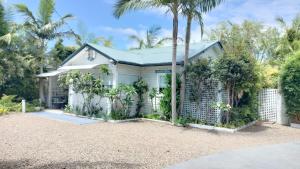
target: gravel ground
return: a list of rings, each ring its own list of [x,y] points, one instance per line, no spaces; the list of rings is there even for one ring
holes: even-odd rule
[[[105,123],[100,123],[80,126],[65,122],[51,120],[27,114],[14,114],[0,117],[0,168],[11,169],[21,168],[40,169],[53,169],[86,168],[90,169],[99,168],[160,168],[189,159],[196,157],[230,149],[235,149],[252,146],[270,144],[300,141],[300,130],[278,125],[266,124],[259,126],[254,126],[240,132],[234,134],[230,134],[211,132],[203,130],[177,127],[153,122],[134,122],[117,124]]]

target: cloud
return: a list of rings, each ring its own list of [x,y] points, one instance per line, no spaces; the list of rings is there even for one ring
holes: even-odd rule
[[[100,27],[100,30],[107,32],[125,35],[138,35],[139,33],[138,31],[134,29],[129,27],[125,28],[116,28],[108,26],[102,26],[104,27]]]
[[[269,26],[275,26],[276,24],[275,18],[278,16],[283,16],[289,23],[295,15],[300,12],[300,0],[248,0],[244,1],[240,0],[227,0],[219,6],[211,11],[210,13],[204,16],[206,24],[210,25],[214,25],[221,21],[229,20],[235,23],[240,23],[245,20],[252,20],[262,22]]]

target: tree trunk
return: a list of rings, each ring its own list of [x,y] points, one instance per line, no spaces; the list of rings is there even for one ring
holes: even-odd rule
[[[176,63],[177,47],[178,29],[178,3],[174,2],[173,11],[173,43],[172,60],[172,85],[171,83],[172,91],[172,99],[171,103],[172,109],[172,123],[175,124],[177,118],[176,105]]]
[[[191,31],[192,15],[188,15],[187,22],[186,32],[185,41],[185,51],[184,62],[183,69],[181,77],[181,82],[180,99],[180,113],[183,114],[185,96],[186,80],[186,74],[189,54],[190,40]]]

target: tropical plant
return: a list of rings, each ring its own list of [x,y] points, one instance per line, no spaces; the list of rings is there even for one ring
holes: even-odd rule
[[[154,48],[162,46],[166,41],[172,40],[172,38],[165,37],[160,39],[159,39],[158,35],[159,36],[161,29],[161,27],[157,26],[151,26],[146,32],[146,37],[144,38],[142,38],[136,35],[132,35],[128,38],[136,42],[139,45],[136,47],[130,49]]]
[[[102,111],[102,107],[100,105],[101,100],[104,96],[106,92],[106,89],[104,88],[102,80],[99,78],[98,80],[93,74],[89,73],[81,73],[78,71],[74,71],[76,72],[71,72],[64,75],[59,76],[59,82],[62,87],[67,86],[72,86],[73,91],[76,93],[81,94],[84,102],[83,101],[82,112],[83,112],[87,115],[91,116],[95,116],[101,112]],[[97,102],[95,106],[92,101],[95,96],[99,96],[97,97],[100,98],[98,104]]]
[[[168,9],[168,12],[171,12],[173,17],[173,23],[172,44],[172,48],[173,46],[172,53],[172,102],[172,122],[174,123],[177,118],[176,103],[176,68],[177,62],[176,58],[177,54],[177,50],[178,30],[178,18],[181,6],[181,0],[171,0],[173,1],[167,0],[118,0],[116,4],[115,5],[114,16],[118,18],[124,14],[126,12],[132,10],[136,10],[150,8],[160,8],[164,7]]]
[[[168,73],[165,77],[166,85],[167,83],[166,88],[165,87],[162,91],[162,96],[160,100],[160,109],[162,112],[162,116],[163,116],[165,120],[171,120],[172,116],[172,107],[171,102],[172,98],[171,79],[171,75],[169,74]],[[176,94],[177,99],[176,105],[178,109],[180,102],[180,77],[178,73],[176,76],[176,84],[177,90],[176,88],[177,93]]]
[[[300,70],[300,51],[298,51],[298,52],[288,59],[283,68],[280,77],[281,89],[283,93],[284,99],[286,106],[287,110],[286,111],[289,116],[295,121],[299,123],[300,121]]]
[[[118,87],[109,89],[109,91],[105,94],[109,99],[111,103],[111,113],[114,113],[114,115],[119,116],[121,113],[123,118],[131,116],[130,115],[130,108],[133,103],[133,97],[136,93],[135,88],[131,85],[119,84]]]
[[[279,63],[284,63],[285,59],[288,58],[289,55],[293,54],[298,50],[300,49],[300,14],[298,14],[292,21],[292,22],[291,26],[288,26],[288,25],[282,17],[277,17],[276,20],[281,27],[284,31],[284,36],[282,37],[280,42],[276,49],[277,55],[277,57],[276,58]]]
[[[136,92],[138,96],[136,111],[136,116],[138,117],[142,117],[141,110],[141,109],[144,105],[144,95],[148,90],[148,86],[146,82],[146,81],[141,78],[138,79],[138,80],[133,83],[133,87],[134,87]]]
[[[53,21],[52,18],[53,14],[55,11],[55,1],[53,0],[40,0],[39,4],[38,13],[36,16],[33,13],[25,4],[16,4],[15,6],[18,12],[24,15],[25,19],[25,21],[23,25],[28,35],[34,38],[38,41],[38,45],[39,53],[36,57],[40,65],[40,73],[43,73],[45,61],[45,53],[47,46],[49,40],[52,40],[56,38],[69,37],[77,37],[77,35],[72,31],[65,31],[63,32],[59,31],[61,27],[65,25],[67,20],[73,17],[71,14],[67,14],[62,17],[57,21]]]
[[[185,44],[185,48],[184,63],[183,70],[181,78],[181,87],[180,96],[181,100],[180,107],[180,111],[182,114],[185,95],[186,74],[187,64],[188,64],[189,50],[191,33],[192,19],[197,20],[200,26],[201,32],[201,36],[203,35],[204,27],[203,19],[201,14],[209,11],[213,8],[220,4],[223,0],[204,0],[206,1],[200,0],[186,0],[182,2],[182,12],[185,17],[186,15],[187,21],[186,27]]]
[[[152,114],[154,112],[156,112],[156,98],[158,93],[157,88],[152,88],[149,93],[149,97],[151,101],[151,110]]]
[[[227,91],[229,97],[228,104],[233,108],[238,107],[249,106],[251,112],[256,113],[257,102],[256,98],[257,98],[256,94],[259,89],[260,78],[259,74],[259,70],[257,66],[256,61],[253,57],[245,55],[239,56],[225,55],[219,58],[216,62],[214,66],[215,71],[214,72],[215,77],[221,82]],[[226,123],[229,123],[230,119],[230,115],[227,115],[226,119]]]
[[[77,48],[76,47],[68,46],[64,46],[63,41],[63,39],[59,39],[55,44],[54,47],[49,53],[46,58],[49,65],[47,66],[50,67],[51,65],[51,68],[57,68],[62,62],[63,61],[70,55],[74,52],[75,52]]]
[[[106,47],[113,47],[113,39],[112,37],[106,38],[102,36],[97,37],[95,34],[89,32],[87,28],[86,27],[83,22],[79,22],[77,26],[78,32],[78,38],[76,40],[77,45],[81,46],[86,43],[100,44]]]

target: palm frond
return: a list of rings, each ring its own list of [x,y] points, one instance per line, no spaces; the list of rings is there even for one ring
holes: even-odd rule
[[[0,42],[2,42],[8,45],[10,45],[12,40],[13,34],[9,33],[0,37]]]
[[[37,25],[39,25],[38,21],[33,14],[28,8],[25,4],[16,4],[15,6],[18,12],[20,12],[22,14],[26,17],[27,17],[27,20],[31,21]]]
[[[51,18],[54,11],[55,3],[55,1],[53,0],[40,0],[39,7],[38,9],[39,13],[38,12],[40,20],[44,23],[42,24],[49,24],[47,23],[51,22]]]
[[[201,34],[201,39],[203,37],[204,31],[204,27],[203,18],[201,12],[197,11],[195,11],[195,15],[194,15],[200,26]]]
[[[172,41],[173,38],[167,37],[165,38],[163,38],[158,41],[155,45],[153,45],[154,48],[159,47],[160,47],[167,41]]]
[[[275,18],[275,19],[278,24],[283,28],[286,29],[287,27],[286,23],[283,18],[284,17],[279,17],[281,16]]]
[[[143,9],[155,6],[156,5],[155,1],[151,0],[118,0],[116,4],[114,6],[114,10],[113,14],[116,18],[120,18],[126,11],[129,11]]]

